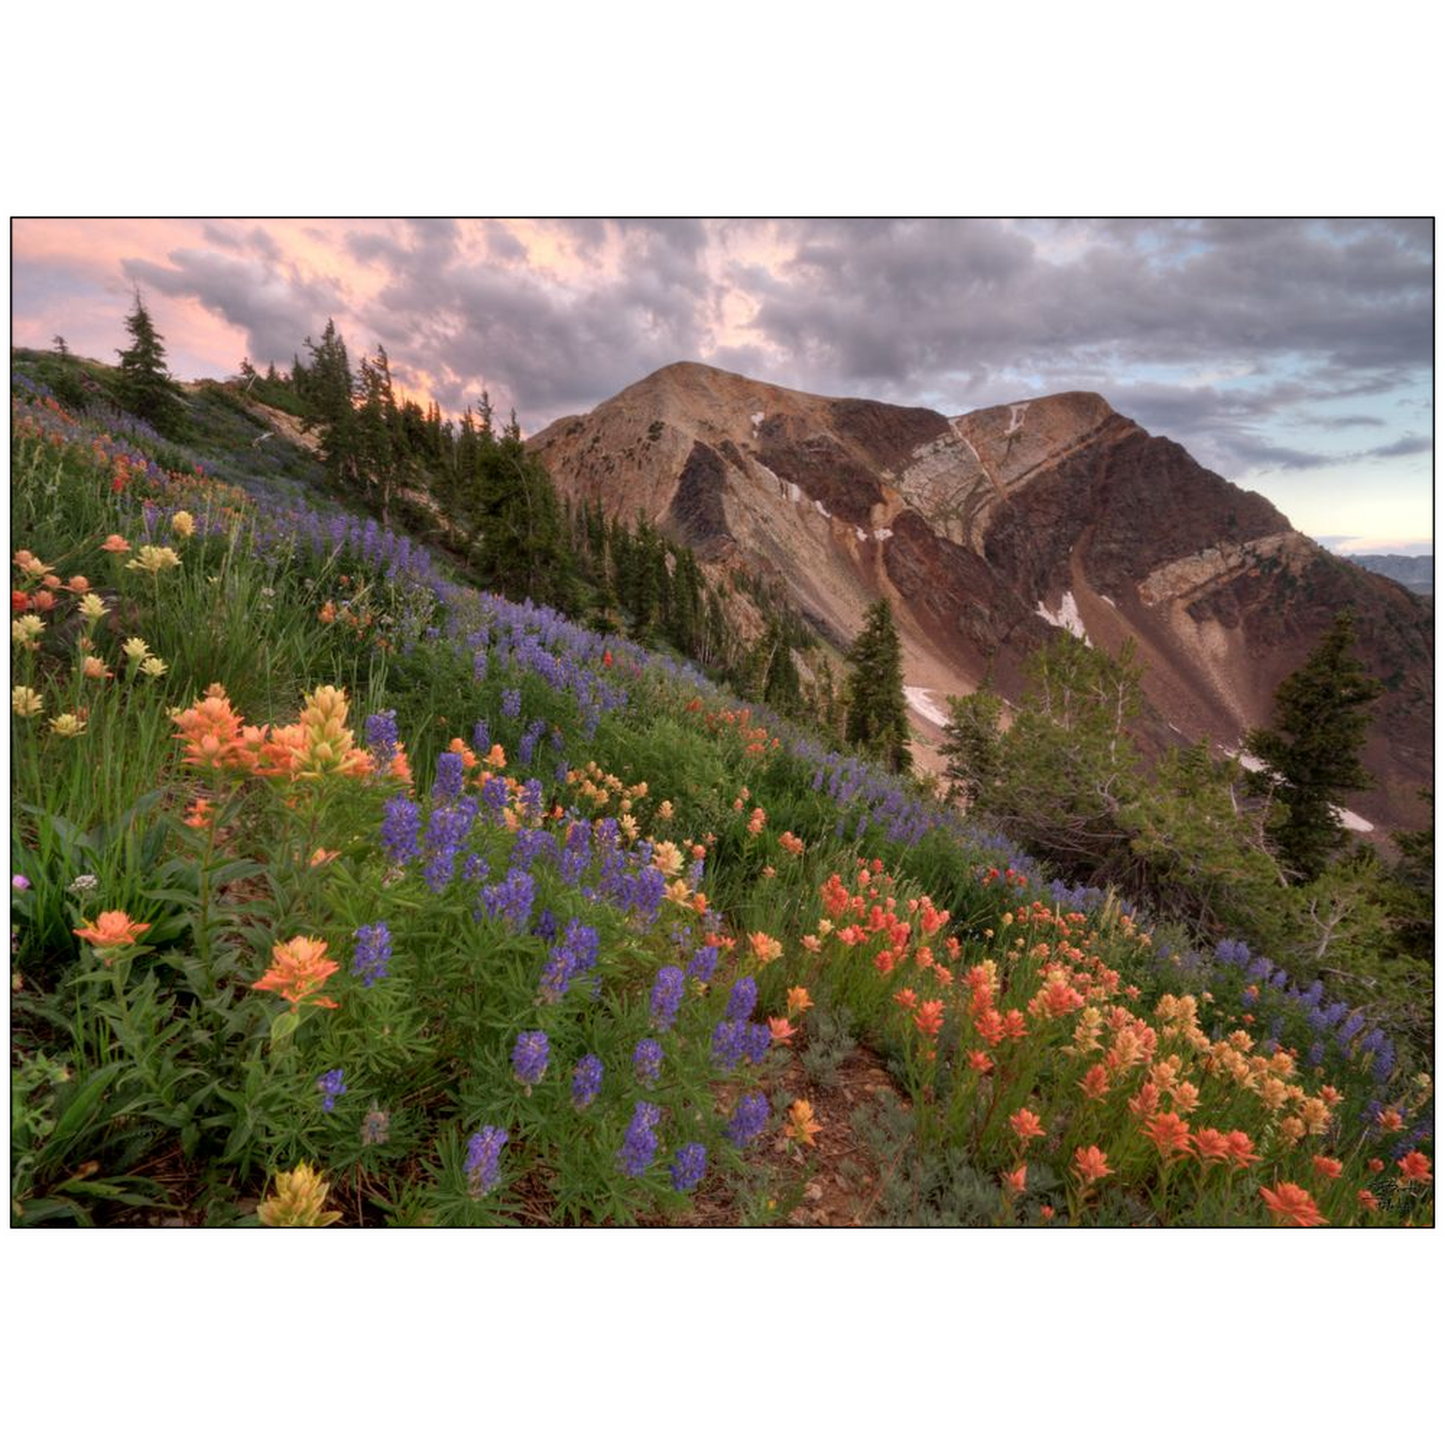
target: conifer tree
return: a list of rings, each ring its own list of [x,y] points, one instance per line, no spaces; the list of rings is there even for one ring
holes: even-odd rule
[[[845,740],[879,757],[895,772],[906,772],[912,765],[902,671],[901,646],[888,601],[883,598],[868,610],[863,631],[857,636],[847,656],[850,667],[848,682],[849,699]]]
[[[1272,787],[1285,812],[1269,833],[1283,864],[1306,882],[1317,878],[1348,837],[1336,811],[1349,793],[1369,786],[1373,780],[1360,761],[1369,721],[1367,707],[1384,691],[1380,682],[1369,676],[1352,652],[1355,636],[1352,616],[1346,610],[1337,615],[1330,629],[1301,668],[1284,680],[1276,692],[1272,727],[1250,731],[1245,746],[1266,765],[1255,786],[1259,792]]]
[[[138,288],[134,291],[134,308],[125,321],[125,326],[132,339],[131,347],[119,351],[119,400],[124,409],[153,426],[164,435],[176,436],[184,425],[184,411],[179,392],[165,365],[165,350]]]
[[[328,482],[338,486],[355,486],[358,479],[357,446],[357,422],[353,400],[353,383],[346,347],[332,320],[328,319],[320,344],[306,340],[312,356],[305,395],[320,426],[321,454]]]

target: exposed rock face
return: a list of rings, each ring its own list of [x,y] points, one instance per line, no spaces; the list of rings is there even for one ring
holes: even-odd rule
[[[1381,782],[1353,808],[1380,829],[1419,824],[1425,815],[1414,790],[1432,781],[1433,635],[1431,606],[1399,586],[1333,557],[1293,529],[1277,508],[1201,467],[1177,444],[1148,434],[1094,393],[1064,393],[948,418],[926,409],[817,397],[687,362],[662,369],[581,418],[564,418],[530,440],[563,491],[630,519],[640,511],[715,565],[742,565],[784,581],[803,614],[830,640],[846,645],[879,595],[893,602],[904,645],[906,680],[915,691],[915,725],[925,745],[941,737],[933,720],[947,694],[969,692],[988,671],[1007,696],[1020,687],[1025,656],[1060,625],[1112,652],[1132,637],[1145,664],[1156,738],[1203,737],[1233,748],[1247,728],[1268,722],[1274,689],[1301,663],[1341,606],[1355,609],[1362,657],[1389,688],[1376,710],[1366,761]]]

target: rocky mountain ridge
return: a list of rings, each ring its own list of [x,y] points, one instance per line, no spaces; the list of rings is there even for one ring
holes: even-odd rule
[[[1132,637],[1148,670],[1145,690],[1156,712],[1155,740],[1205,737],[1234,748],[1247,728],[1267,722],[1274,689],[1302,661],[1340,607],[1355,609],[1362,656],[1389,689],[1378,706],[1365,760],[1380,780],[1355,810],[1378,829],[1418,824],[1424,814],[1415,791],[1432,780],[1433,632],[1430,606],[1404,588],[1334,557],[1295,529],[1271,503],[1202,468],[1176,442],[1151,435],[1092,392],[1068,392],[948,417],[925,408],[814,396],[694,363],[679,363],[652,374],[582,417],[564,417],[530,439],[563,493],[630,518],[640,513],[689,545],[715,570],[742,567],[778,580],[821,635],[846,646],[877,596],[889,597],[898,619],[911,704],[921,741],[937,747],[946,694],[968,692],[989,676],[1006,696],[1018,695],[1025,657],[1059,626],[1111,652]]]

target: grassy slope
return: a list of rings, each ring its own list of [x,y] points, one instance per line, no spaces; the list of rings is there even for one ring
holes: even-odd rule
[[[178,450],[118,416],[81,417],[23,391],[13,463],[14,538],[65,577],[82,571],[111,610],[89,634],[63,593],[36,651],[17,650],[15,680],[44,694],[45,717],[15,721],[15,867],[31,881],[17,903],[15,1198],[28,1222],[179,1208],[217,1223],[246,1217],[271,1173],[316,1160],[353,1220],[443,1221],[663,1218],[691,1207],[664,1167],[682,1143],[706,1144],[709,1191],[749,1220],[776,1187],[772,1152],[728,1137],[727,1114],[743,1090],[771,1096],[773,1134],[791,1103],[776,1046],[755,1065],[721,1066],[717,1039],[736,978],[757,978],[755,1021],[788,1013],[788,988],[808,986],[816,1009],[792,1014],[797,1052],[853,1029],[885,1051],[915,1108],[864,1120],[890,1184],[889,1219],[1262,1222],[1261,1185],[1303,1184],[1336,1222],[1426,1216],[1425,1186],[1406,1182],[1390,1156],[1428,1132],[1425,1091],[1390,1071],[1386,1042],[1314,998],[1293,998],[1239,950],[1230,961],[1179,954],[1143,933],[1116,900],[1080,897],[1056,906],[1027,863],[869,769],[745,711],[678,664],[447,583],[419,553],[300,514],[315,494],[312,459],[279,443],[253,448],[254,424],[219,391],[192,401],[195,444]],[[383,810],[406,796],[397,784],[207,776],[185,767],[166,710],[185,707],[218,682],[247,721],[290,722],[311,688],[345,687],[358,740],[364,716],[391,708],[411,759],[432,861],[452,803],[429,804],[438,753],[482,722],[509,765],[468,767],[468,797],[486,770],[511,779],[508,821],[483,806],[445,888],[389,856],[380,839]],[[254,988],[276,943],[298,935],[324,938],[343,968],[326,982],[340,1008],[304,1011],[287,1035],[284,1002]],[[1168,1156],[1143,1132],[1150,1116],[1178,1114],[1193,1128],[1244,1129],[1262,1160],[1245,1169]],[[168,541],[169,515],[184,504],[202,524],[174,569],[152,579],[98,548],[107,533]],[[555,949],[544,915],[597,931],[598,965],[556,1001],[537,990]],[[640,837],[705,851],[703,874],[651,914],[648,858],[626,838],[634,822]],[[105,908],[148,921],[147,954],[104,963],[71,930]],[[660,1028],[652,990],[660,969],[689,967],[711,937],[725,944],[709,989],[691,979],[676,1024]],[[386,917],[393,935],[390,975],[372,989],[346,972],[355,929]],[[634,1179],[617,1167],[642,1103],[657,1106],[657,1160]],[[546,1031],[552,1055],[535,1088],[514,1078],[512,1050],[520,1033]],[[585,1051],[603,1059],[606,1084],[595,1105],[573,1106],[569,1071]],[[465,1142],[489,1123],[510,1135],[497,1186]],[[507,894],[485,895],[515,869],[535,891],[524,927],[507,922]],[[667,1054],[657,1083],[637,1082],[632,1055],[639,1038],[656,1036]],[[1072,1164],[1086,1145],[1104,1146],[1114,1173],[1088,1188]],[[126,637],[141,636],[168,671],[148,680],[119,652]],[[576,877],[560,863],[578,820],[591,825],[592,853]],[[115,676],[93,683],[75,675],[85,636]],[[1042,1119],[1043,1137],[1022,1143],[1007,1119],[1025,1107]],[[1227,1038],[1234,1029],[1277,1034],[1290,1055]],[[990,1042],[994,1022],[1016,1007],[1025,1038]],[[50,719],[86,706],[82,736],[53,735]],[[316,1080],[339,1067],[347,1089],[325,1110]],[[189,828],[182,818],[199,795],[213,803],[213,822]],[[1373,1116],[1397,1104],[1408,1129],[1382,1134]],[[529,814],[519,789],[535,775],[543,809]],[[1343,1162],[1337,1182],[1317,1173],[1313,1154]],[[1297,1142],[1285,1119],[1317,1120],[1328,1120]],[[1026,1159],[1025,1194],[998,1183]],[[1260,1082],[1273,1073],[1292,1094],[1276,1103]],[[1383,1207],[1372,1213],[1355,1196],[1368,1186]],[[932,906],[952,916],[924,936]],[[819,893],[834,874],[833,919]]]

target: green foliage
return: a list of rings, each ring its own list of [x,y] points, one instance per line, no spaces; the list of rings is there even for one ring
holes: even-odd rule
[[[134,292],[134,308],[126,318],[125,327],[132,339],[131,346],[119,352],[118,395],[121,405],[135,416],[149,423],[165,436],[177,438],[185,429],[185,409],[178,389],[171,379],[165,364],[163,338],[157,333],[138,289]]]
[[[1257,786],[1274,789],[1284,812],[1269,834],[1285,866],[1306,881],[1317,878],[1348,836],[1336,813],[1350,793],[1369,786],[1372,780],[1360,761],[1369,723],[1367,708],[1383,692],[1383,685],[1368,675],[1352,650],[1355,637],[1353,619],[1342,611],[1303,666],[1284,680],[1277,691],[1272,726],[1249,733],[1245,744],[1267,767]]]
[[[972,806],[998,785],[1001,760],[1000,732],[1003,706],[1001,698],[985,686],[969,696],[948,696],[949,721],[945,725],[946,740],[942,749],[946,762],[944,777],[965,806]]]
[[[901,648],[889,601],[882,598],[867,610],[864,627],[848,651],[848,698],[845,740],[861,750],[878,758],[894,772],[907,772],[912,764],[902,668]]]

